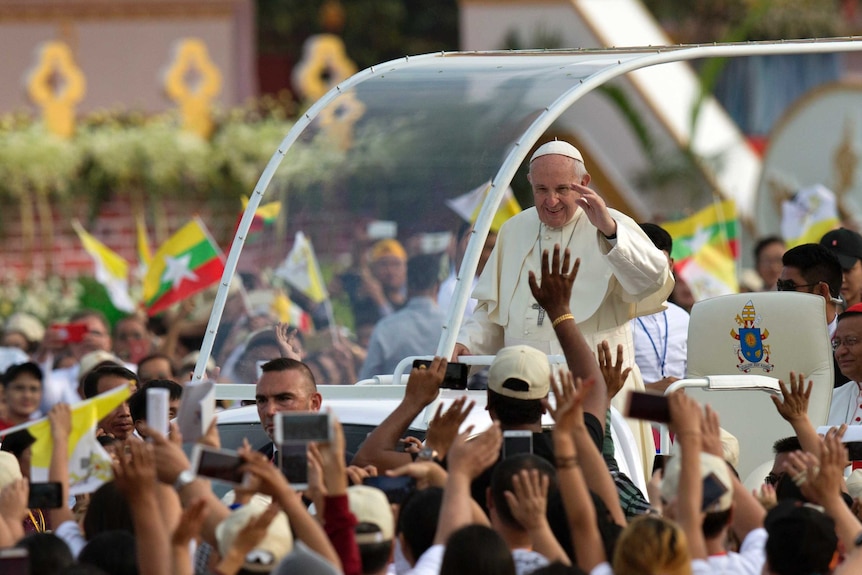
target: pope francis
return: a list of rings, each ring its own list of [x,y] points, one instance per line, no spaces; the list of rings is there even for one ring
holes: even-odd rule
[[[581,153],[569,143],[555,140],[540,146],[531,157],[528,178],[532,188],[535,205],[508,220],[499,231],[496,245],[472,294],[478,302],[473,316],[466,320],[459,333],[453,355],[494,354],[504,346],[528,344],[550,354],[562,354],[552,326],[554,318],[547,318],[532,296],[528,283],[528,271],[540,276],[542,250],[552,251],[555,244],[571,249],[572,257],[581,259],[580,270],[572,291],[571,310],[584,336],[593,347],[607,339],[613,350],[622,343],[626,365],[634,367],[624,389],[613,402],[619,410],[627,397],[625,389],[644,388],[634,360],[635,355],[629,319],[661,311],[673,285],[667,258],[628,216],[607,207],[603,199],[587,186],[590,181]],[[645,472],[648,479],[655,451],[652,436],[647,425],[630,422],[645,463]]]

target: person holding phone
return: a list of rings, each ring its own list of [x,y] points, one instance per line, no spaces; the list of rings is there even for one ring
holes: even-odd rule
[[[408,260],[407,269],[408,301],[403,308],[380,320],[373,330],[365,361],[358,375],[360,380],[369,378],[376,375],[393,373],[398,363],[406,357],[431,353],[435,350],[445,319],[444,313],[437,304],[436,297],[440,281],[440,260],[437,255],[421,254]]]

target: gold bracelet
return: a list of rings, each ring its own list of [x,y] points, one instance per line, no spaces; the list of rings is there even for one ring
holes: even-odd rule
[[[555,328],[561,323],[568,320],[574,320],[574,316],[570,313],[569,313],[561,315],[552,322],[552,327]]]
[[[576,467],[580,464],[579,463],[578,459],[575,455],[570,457],[560,458],[556,458],[555,468],[560,469],[566,469]]]

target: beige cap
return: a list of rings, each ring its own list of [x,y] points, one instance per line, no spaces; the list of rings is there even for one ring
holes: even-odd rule
[[[253,572],[270,573],[293,548],[293,538],[289,525],[286,514],[280,511],[269,525],[266,535],[246,556],[243,569]],[[219,552],[223,557],[229,551],[242,528],[253,518],[257,517],[267,509],[266,505],[256,499],[252,499],[246,504],[235,510],[216,527],[216,538]]]
[[[846,481],[847,488],[850,496],[854,499],[862,499],[862,469],[853,470]]]
[[[44,338],[45,332],[45,326],[34,316],[25,312],[16,312],[8,317],[3,328],[6,333],[12,333],[16,332],[21,334],[30,342],[40,342]]]
[[[728,465],[722,458],[706,453],[700,453],[700,478],[705,479],[713,474],[720,483],[728,489],[709,507],[704,511],[711,512],[718,512],[727,510],[731,507],[733,492],[733,486]],[[677,497],[681,467],[681,456],[677,455],[670,458],[665,468],[661,488],[661,496],[663,500],[668,502],[672,501]]]
[[[119,366],[125,367],[124,362],[117,356],[107,351],[101,350],[96,350],[83,355],[79,361],[79,379],[83,379],[87,374],[100,364],[107,362],[111,362]]]
[[[546,354],[532,347],[524,345],[505,347],[498,352],[489,369],[488,378],[488,388],[501,395],[522,400],[540,399],[547,396],[550,388],[549,378],[551,373],[549,361]],[[507,381],[511,379],[519,380],[527,386]]]
[[[388,499],[383,491],[375,487],[364,485],[353,485],[348,488],[349,507],[359,523],[367,523],[375,525],[380,529],[380,533],[356,534],[358,544],[391,541],[394,537],[394,520]],[[365,537],[374,538],[367,540],[361,539]]]
[[[4,451],[0,451],[0,489],[23,477],[21,471],[19,463],[17,459],[12,453]]]
[[[530,164],[539,157],[547,155],[560,155],[571,158],[584,163],[581,152],[571,144],[565,141],[553,140],[542,145],[531,155]]]

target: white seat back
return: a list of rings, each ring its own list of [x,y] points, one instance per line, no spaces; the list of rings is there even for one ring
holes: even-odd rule
[[[814,383],[809,405],[809,415],[815,427],[826,422],[833,390],[833,365],[831,344],[828,334],[824,299],[819,295],[791,292],[761,292],[722,296],[698,302],[692,309],[688,339],[688,378],[723,375],[768,375],[789,382],[789,372],[803,373]],[[771,447],[775,440],[794,434],[793,430],[780,416],[771,401],[769,390],[741,390],[724,388],[720,390],[690,389],[686,391],[702,403],[711,405],[719,414],[722,427],[737,437],[740,445],[739,475],[744,478],[756,467],[772,457]]]

